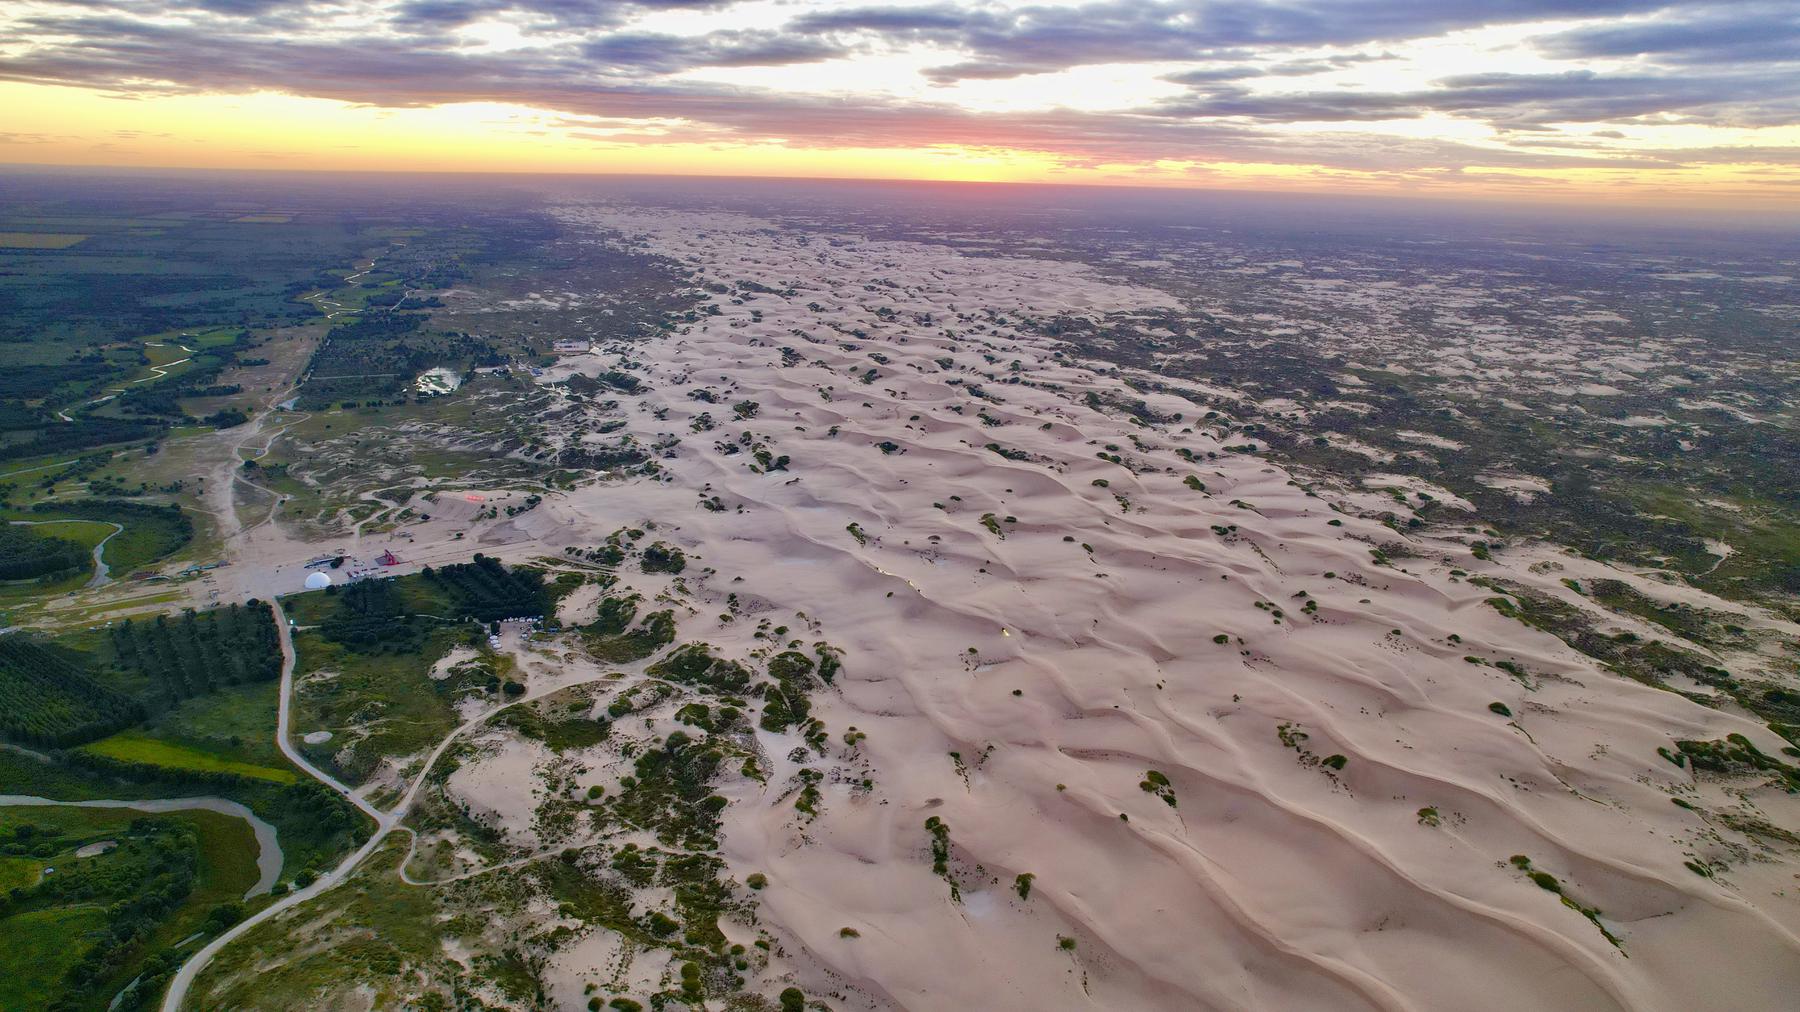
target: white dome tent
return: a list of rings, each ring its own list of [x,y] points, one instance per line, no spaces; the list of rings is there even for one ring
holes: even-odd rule
[[[332,582],[331,577],[323,572],[313,572],[308,575],[303,583],[307,590],[319,590],[329,587]]]

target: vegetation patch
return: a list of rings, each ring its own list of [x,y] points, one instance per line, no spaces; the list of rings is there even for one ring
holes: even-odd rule
[[[1800,792],[1800,770],[1778,758],[1762,753],[1745,735],[1733,733],[1724,739],[1708,741],[1683,740],[1675,742],[1680,754],[1688,758],[1693,768],[1724,776],[1743,776],[1761,773],[1773,774],[1777,783],[1790,793]]]
[[[281,654],[271,606],[254,599],[244,606],[234,605],[199,613],[189,609],[173,620],[161,614],[146,622],[127,619],[112,627],[110,643],[115,664],[148,680],[164,702],[170,704],[226,686],[278,679],[281,669]]]
[[[930,850],[933,873],[944,879],[950,885],[950,894],[953,901],[960,902],[960,887],[953,875],[949,865],[951,848],[949,825],[936,815],[926,819],[924,825],[930,838]]]
[[[1513,855],[1509,860],[1510,864],[1541,888],[1557,895],[1563,905],[1579,913],[1590,921],[1609,943],[1623,951],[1622,941],[1609,930],[1600,920],[1602,912],[1577,900],[1568,893],[1562,883],[1555,876],[1534,868],[1530,859],[1524,855]]]
[[[144,709],[135,699],[96,680],[78,655],[23,634],[0,635],[0,735],[8,740],[41,747],[64,747],[98,739],[143,719]]]
[[[685,685],[720,694],[742,693],[750,686],[751,672],[738,662],[713,656],[708,645],[703,643],[694,643],[683,646],[645,670],[649,675],[675,683]]]
[[[0,523],[0,581],[36,579],[91,567],[91,552],[86,546],[63,538],[42,534],[27,526]]]
[[[82,751],[128,763],[213,773],[224,773],[282,784],[294,784],[298,778],[293,770],[268,767],[238,761],[209,752],[172,743],[148,736],[136,731],[125,731],[82,747]]]
[[[1166,775],[1158,771],[1151,770],[1146,772],[1144,780],[1139,783],[1140,789],[1161,799],[1171,808],[1177,807],[1177,800],[1171,784]]]
[[[148,1008],[159,995],[159,985],[187,953],[175,946],[190,935],[215,933],[242,917],[241,897],[257,881],[254,840],[243,821],[207,811],[149,816],[129,811],[27,807],[0,809],[0,853],[25,855],[38,866],[32,882],[0,896],[0,931],[10,943],[0,949],[0,1008],[103,1009],[114,995],[125,990],[124,1009]],[[135,989],[124,989],[140,973],[144,978]],[[91,844],[88,857],[76,855]]]

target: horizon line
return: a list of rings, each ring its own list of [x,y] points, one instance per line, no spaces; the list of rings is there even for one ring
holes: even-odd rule
[[[1769,218],[1773,215],[1800,223],[1800,207],[1734,207],[1674,202],[1663,204],[1643,200],[1611,206],[1597,206],[1593,194],[1572,193],[1563,198],[1429,191],[1326,189],[1303,187],[1280,189],[1210,185],[1181,186],[1123,182],[953,179],[949,178],[709,173],[705,172],[661,173],[566,169],[389,169],[168,165],[110,165],[98,163],[0,162],[0,175],[46,175],[73,170],[95,176],[178,174],[195,175],[397,177],[424,175],[443,178],[633,179],[655,181],[714,181],[918,185],[969,188],[1060,189],[1155,194],[1204,195],[1381,203],[1425,203],[1442,206],[1469,206],[1482,209],[1569,213],[1575,203],[1583,215],[1600,218],[1640,214],[1647,209],[1684,218],[1711,216],[1770,228],[1782,226]]]

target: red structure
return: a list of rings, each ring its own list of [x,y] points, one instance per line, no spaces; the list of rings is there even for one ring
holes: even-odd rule
[[[393,566],[400,563],[400,559],[394,555],[391,551],[385,551],[378,557],[377,562],[383,566]]]

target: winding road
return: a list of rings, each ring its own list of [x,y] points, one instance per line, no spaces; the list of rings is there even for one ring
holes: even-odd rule
[[[103,561],[103,549],[112,538],[123,532],[124,526],[113,522],[79,519],[56,519],[54,520],[30,521],[14,520],[9,523],[19,526],[35,526],[51,524],[78,523],[92,523],[113,527],[113,531],[95,545],[92,555],[95,568],[94,575],[84,587],[88,589],[97,588],[110,582],[110,567]]]
[[[404,796],[389,811],[382,811],[339,780],[312,764],[291,742],[291,707],[296,656],[289,620],[278,598],[271,601],[282,653],[282,661],[276,742],[286,758],[354,804],[376,821],[377,828],[357,850],[306,888],[296,890],[233,926],[191,956],[172,979],[161,1006],[162,1012],[178,1012],[196,977],[217,953],[258,925],[339,885],[396,830],[417,838],[412,829],[401,824],[410,811],[436,762],[458,738],[508,709],[580,685],[603,680],[599,675],[592,680],[564,683],[486,709],[455,727],[424,759]],[[445,881],[451,881],[535,861],[570,848],[563,848],[536,854]],[[401,879],[411,885],[439,884],[409,877],[403,860],[400,870]]]
[[[290,740],[291,702],[296,656],[288,618],[278,598],[271,601],[278,630],[282,657],[276,742],[283,754],[297,766],[345,797],[377,822],[377,829],[362,846],[334,868],[306,887],[291,892],[281,899],[239,922],[200,949],[184,963],[171,982],[161,1007],[166,1012],[177,1012],[193,981],[210,960],[229,943],[263,922],[328,890],[344,879],[365,858],[375,850],[405,812],[405,801],[391,813],[383,813],[343,783],[314,765],[292,745]],[[406,802],[414,796],[409,790]]]

